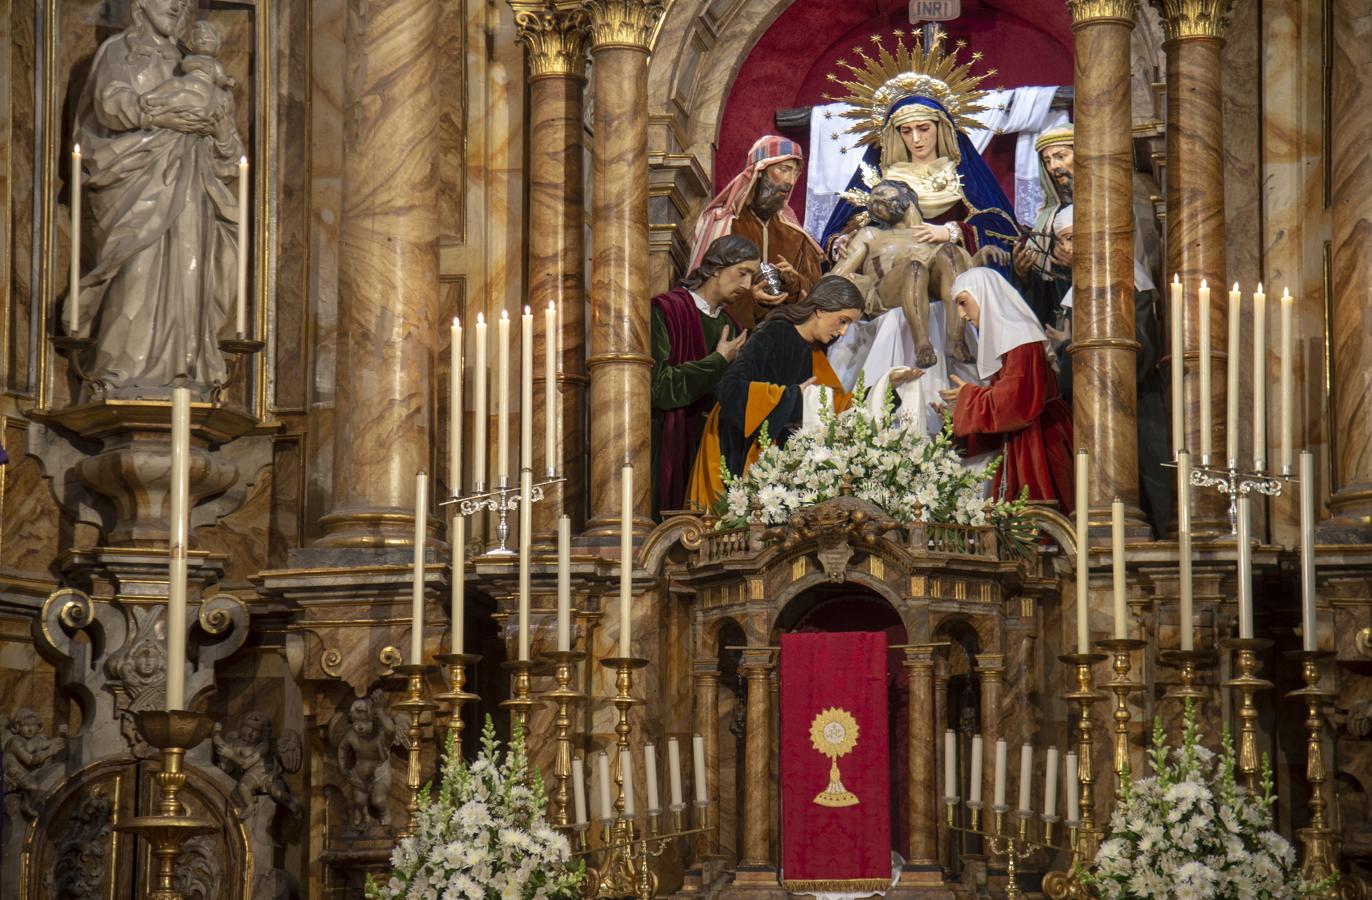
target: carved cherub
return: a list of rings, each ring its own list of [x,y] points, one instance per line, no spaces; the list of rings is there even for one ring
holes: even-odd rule
[[[391,748],[402,744],[401,736],[408,722],[397,722],[404,716],[392,717],[386,707],[385,694],[378,688],[367,697],[354,700],[345,713],[341,711],[335,714],[329,726],[328,735],[330,744],[336,748],[338,766],[348,780],[348,796],[352,825],[358,832],[375,826],[388,827],[390,823]]]
[[[18,795],[19,808],[26,818],[33,819],[38,816],[37,803],[41,788],[36,776],[39,769],[64,750],[66,743],[62,737],[50,738],[42,734],[42,722],[36,712],[29,708],[20,708],[8,722],[0,715],[0,734],[7,730],[13,735],[4,741],[3,756],[3,770],[8,791]]]
[[[243,716],[237,731],[224,734],[220,723],[216,723],[212,740],[220,768],[239,779],[232,793],[233,800],[240,809],[247,810],[257,796],[266,796],[289,809],[293,815],[299,815],[303,808],[284,782],[284,775],[299,771],[302,760],[302,743],[299,733],[289,729],[284,730],[280,738],[274,740],[272,723],[265,714],[254,711]]]

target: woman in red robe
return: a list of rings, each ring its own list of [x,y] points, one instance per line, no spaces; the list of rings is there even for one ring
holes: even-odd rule
[[[1056,374],[1057,362],[1050,343],[1032,310],[1004,277],[992,269],[977,266],[955,278],[951,291],[960,317],[976,326],[978,341],[977,371],[985,386],[970,385],[953,376],[953,387],[940,393],[953,410],[953,430],[968,457],[998,449],[1004,454],[993,487],[997,497],[1014,498],[1027,486],[1029,500],[1056,500],[1065,515],[1073,510],[1073,436],[1071,410],[1061,398]]]

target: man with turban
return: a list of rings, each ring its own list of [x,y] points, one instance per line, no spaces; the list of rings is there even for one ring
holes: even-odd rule
[[[1065,243],[1060,236],[1061,229],[1071,229],[1074,172],[1073,127],[1068,125],[1044,131],[1035,142],[1044,201],[1037,215],[1033,231],[1014,246],[1012,257],[1016,285],[1041,322],[1047,326],[1056,325],[1060,312],[1060,303],[1072,285],[1070,237]]]
[[[770,135],[760,138],[749,150],[746,167],[736,175],[703,211],[697,224],[690,264],[692,271],[700,265],[708,248],[717,238],[731,234],[749,239],[760,248],[764,264],[761,276],[750,295],[736,302],[730,312],[742,328],[752,328],[771,305],[798,300],[820,277],[824,257],[818,245],[804,230],[787,203],[804,164],[800,145],[783,137]]]

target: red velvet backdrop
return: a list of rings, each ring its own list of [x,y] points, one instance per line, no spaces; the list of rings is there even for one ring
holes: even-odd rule
[[[716,147],[715,183],[717,191],[744,167],[747,150],[760,135],[774,132],[777,109],[825,104],[824,93],[834,93],[834,86],[825,78],[856,47],[871,48],[870,35],[888,36],[896,28],[909,31],[908,0],[796,0],[767,30],[745,59],[728,94]],[[1073,77],[1073,47],[1069,14],[1063,0],[962,0],[962,16],[941,26],[953,40],[966,39],[970,49],[983,53],[980,71],[996,67],[998,74],[984,82],[983,87],[1005,88],[1032,85],[1071,85]],[[984,157],[1013,199],[1014,140],[1008,137],[994,137]],[[791,205],[798,216],[803,216],[805,185],[803,175],[792,194]],[[808,145],[809,133],[787,133],[788,137]]]
[[[805,892],[885,888],[890,878],[889,736],[887,731],[886,634],[882,632],[782,634],[780,658],[780,775],[784,888]],[[817,722],[831,716],[839,718],[837,734],[848,742],[835,745],[840,753],[834,759],[822,753],[812,734]],[[836,766],[847,803],[818,802],[830,796],[832,764]]]

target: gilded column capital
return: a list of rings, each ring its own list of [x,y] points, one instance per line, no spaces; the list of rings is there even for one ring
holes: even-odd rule
[[[1161,16],[1166,41],[1190,39],[1223,39],[1229,25],[1232,0],[1150,0]]]
[[[530,80],[542,77],[558,76],[585,79],[586,34],[589,17],[585,8],[578,0],[507,0],[514,14],[519,37],[526,47]]]
[[[1132,27],[1137,11],[1137,0],[1065,0],[1074,26],[1099,23],[1112,20],[1126,22]]]
[[[615,46],[649,50],[653,34],[665,8],[665,0],[582,0],[582,4],[588,15],[592,49]]]

